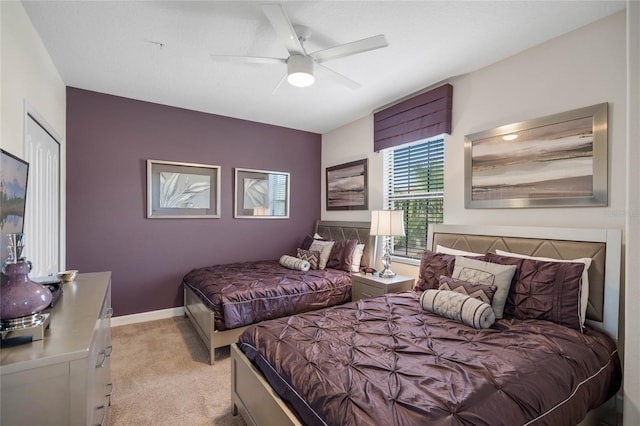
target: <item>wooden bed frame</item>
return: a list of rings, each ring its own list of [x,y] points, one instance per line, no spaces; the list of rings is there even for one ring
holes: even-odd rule
[[[621,230],[593,229],[480,226],[454,225],[434,225],[429,228],[427,247],[434,250],[437,244],[461,250],[483,252],[499,249],[531,255],[568,259],[591,257],[594,272],[589,269],[590,289],[600,289],[594,293],[596,300],[592,301],[590,293],[589,324],[603,329],[617,341],[618,334],[619,296],[621,261]],[[240,414],[248,425],[290,425],[301,426],[300,421],[237,346],[233,344],[231,348],[231,374],[233,414]],[[612,411],[615,415],[616,400],[611,401],[590,412],[580,425],[598,424],[599,420]],[[601,313],[602,321],[593,320]],[[598,300],[598,294],[605,296]]]
[[[215,349],[226,346],[236,342],[239,336],[248,326],[225,330],[216,330],[215,325],[214,314],[193,290],[184,284],[184,302],[185,314],[189,319],[197,332],[209,350],[211,364],[215,363]],[[370,222],[322,221],[317,221],[315,225],[315,232],[328,239],[337,240],[349,240],[354,239],[365,245],[361,266],[367,266],[373,265],[373,259],[376,248],[375,239],[369,235],[370,229]]]

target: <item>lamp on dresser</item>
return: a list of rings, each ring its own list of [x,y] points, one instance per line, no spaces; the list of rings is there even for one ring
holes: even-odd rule
[[[370,236],[382,236],[384,241],[383,246],[382,264],[384,269],[378,275],[383,278],[393,278],[396,274],[390,269],[391,259],[391,242],[394,236],[405,236],[404,225],[404,212],[401,210],[373,210],[371,213],[371,221]]]

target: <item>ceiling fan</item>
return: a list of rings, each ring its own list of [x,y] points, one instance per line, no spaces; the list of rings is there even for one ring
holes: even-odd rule
[[[311,36],[311,31],[307,26],[293,26],[284,9],[278,4],[268,4],[262,6],[263,12],[275,30],[278,37],[285,45],[289,53],[289,58],[283,58],[224,55],[210,55],[214,61],[242,63],[273,64],[286,64],[287,72],[276,86],[275,91],[285,79],[292,85],[299,87],[311,86],[315,80],[315,70],[329,78],[352,89],[360,88],[360,84],[337,72],[326,67],[323,63],[330,60],[353,55],[377,49],[387,47],[388,43],[384,35],[378,35],[321,50],[311,53],[307,53],[303,44]]]

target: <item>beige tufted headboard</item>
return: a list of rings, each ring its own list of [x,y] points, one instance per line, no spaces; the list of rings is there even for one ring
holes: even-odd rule
[[[434,251],[437,245],[479,253],[493,252],[497,249],[534,256],[547,257],[568,260],[587,257],[593,259],[589,270],[589,303],[586,317],[593,322],[599,323],[617,340],[621,259],[621,230],[562,228],[510,227],[455,225],[430,225],[427,246]]]
[[[364,252],[361,262],[361,267],[370,266],[374,265],[374,255],[376,248],[376,241],[375,237],[370,236],[370,222],[329,221],[324,221],[318,220],[315,227],[315,231],[326,239],[337,240],[357,240],[361,244],[365,244]]]

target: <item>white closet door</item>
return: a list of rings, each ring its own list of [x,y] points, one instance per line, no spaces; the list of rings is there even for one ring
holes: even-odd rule
[[[29,170],[24,231],[25,246],[24,255],[32,262],[33,266],[30,277],[38,277],[50,275],[59,271],[60,261],[60,144],[31,114],[27,114],[25,128],[25,159],[29,164]]]

